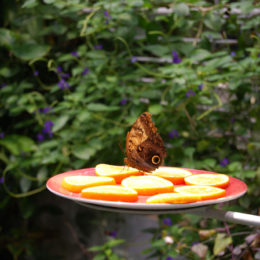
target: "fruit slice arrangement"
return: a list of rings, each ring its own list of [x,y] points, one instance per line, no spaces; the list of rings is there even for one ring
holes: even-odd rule
[[[204,200],[209,200],[224,197],[226,193],[225,189],[229,183],[229,177],[224,174],[193,174],[189,171],[181,168],[171,167],[162,167],[150,174],[141,172],[136,169],[125,166],[119,166],[104,164],[98,164],[95,168],[95,172],[96,176],[88,176],[82,175],[65,177],[62,182],[62,187],[69,191],[80,194],[81,197],[89,199],[112,201],[131,202],[137,201],[140,196],[147,196],[146,203],[191,203]]]
[[[121,183],[122,180],[130,176],[136,176],[144,174],[138,170],[137,169],[126,166],[119,166],[104,164],[99,164],[95,167],[95,171],[97,176],[106,177],[113,177],[116,182],[117,183]]]

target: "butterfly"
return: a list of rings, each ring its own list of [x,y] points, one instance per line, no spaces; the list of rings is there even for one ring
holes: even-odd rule
[[[167,154],[161,137],[157,131],[157,129],[152,121],[151,114],[146,111],[139,116],[129,132],[127,133],[126,142],[126,157],[124,160],[125,164],[129,166],[140,170],[145,172],[149,172],[153,171],[161,165],[163,164],[164,158]]]

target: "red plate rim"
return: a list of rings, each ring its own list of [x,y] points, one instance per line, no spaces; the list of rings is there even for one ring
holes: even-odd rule
[[[77,202],[88,204],[98,205],[107,207],[111,207],[131,209],[159,210],[166,209],[184,209],[204,206],[227,202],[234,200],[242,196],[246,193],[247,189],[247,185],[242,181],[236,178],[229,176],[230,182],[226,190],[226,196],[218,199],[201,201],[193,203],[174,204],[160,203],[151,204],[145,203],[146,199],[150,196],[139,196],[138,202],[119,202],[100,200],[94,200],[90,199],[82,198],[79,193],[75,193],[68,191],[61,186],[61,183],[64,177],[70,176],[81,175],[95,176],[95,168],[86,168],[84,169],[74,170],[58,174],[48,179],[46,185],[49,191],[53,193],[58,196]],[[194,169],[182,168],[178,169],[184,169],[189,171],[193,174],[210,174],[218,174],[218,173],[207,171]]]

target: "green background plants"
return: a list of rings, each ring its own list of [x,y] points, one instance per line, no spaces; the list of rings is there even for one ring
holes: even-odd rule
[[[259,94],[260,70],[260,28],[259,4],[255,1],[150,1],[142,0],[124,1],[42,0],[12,1],[4,0],[1,6],[0,51],[1,55],[0,74],[0,163],[1,175],[0,198],[0,259],[42,259],[34,244],[45,237],[45,232],[37,229],[36,221],[44,214],[67,214],[56,205],[50,205],[45,187],[46,180],[53,175],[73,169],[92,167],[99,163],[123,164],[125,136],[132,124],[142,112],[149,111],[165,143],[167,150],[166,165],[202,169],[225,173],[245,181],[248,185],[248,194],[230,205],[223,205],[224,209],[232,209],[258,215],[260,200],[260,169],[259,164],[260,138],[259,134],[260,98]],[[215,220],[205,222],[202,218],[186,215],[162,216],[159,227],[148,231],[154,235],[150,248],[145,252],[145,256],[153,255],[159,259],[170,259],[180,255],[193,259],[230,259],[246,253],[256,256],[257,252],[253,247],[257,237],[255,228],[219,222]],[[95,259],[120,259],[111,249],[123,241],[112,238],[112,242],[104,242],[104,246],[92,248],[91,252],[98,252]],[[87,225],[97,226],[99,220],[93,223],[93,212],[84,216]],[[204,248],[205,254],[200,257],[193,245]],[[46,259],[54,259],[55,253],[45,251]],[[170,218],[174,224],[162,224],[164,218]],[[165,243],[166,236],[174,238],[174,243]]]

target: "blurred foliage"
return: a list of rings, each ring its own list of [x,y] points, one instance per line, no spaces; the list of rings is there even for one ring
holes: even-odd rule
[[[24,234],[30,231],[30,226],[24,226],[37,216],[38,209],[31,195],[44,191],[46,180],[51,176],[68,170],[94,166],[98,163],[123,164],[125,136],[131,125],[142,112],[150,111],[169,152],[164,164],[223,172],[243,180],[248,184],[248,193],[231,207],[257,215],[260,199],[260,170],[259,163],[260,139],[259,132],[260,98],[259,94],[260,70],[260,36],[257,30],[260,26],[259,3],[253,0],[241,1],[202,1],[189,0],[183,1],[155,1],[139,0],[127,1],[39,0],[13,1],[4,0],[1,5],[0,52],[1,56],[0,73],[0,147],[1,185],[0,189],[1,227],[0,258],[12,255],[13,259],[33,255],[33,239]],[[185,221],[179,218],[170,230],[162,228],[154,234],[165,232],[179,241],[168,246],[163,239],[165,234],[151,244],[151,251],[161,259],[182,255],[200,259],[192,243],[199,240],[198,234],[203,227],[202,220],[189,218]],[[255,233],[254,229],[232,224],[231,234],[217,228],[220,224],[214,220],[208,223],[209,228],[215,230],[203,258],[209,259],[218,258],[225,250],[234,255],[233,249],[240,247],[240,256],[249,250],[252,257],[256,251],[244,247],[244,237],[231,239],[232,232]],[[224,246],[217,243],[224,240]],[[199,246],[206,244],[201,240]]]

